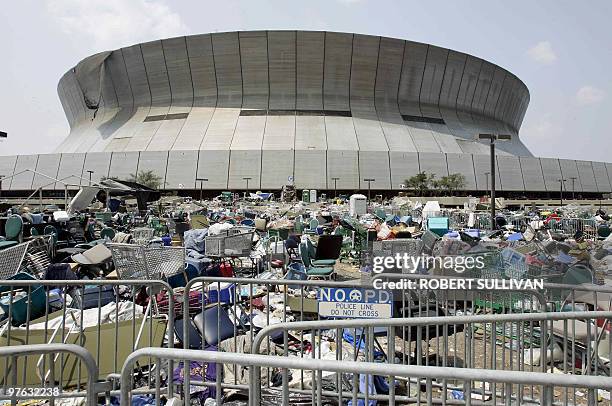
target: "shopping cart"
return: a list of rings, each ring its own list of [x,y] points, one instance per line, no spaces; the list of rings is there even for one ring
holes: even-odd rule
[[[131,244],[120,244],[115,243],[107,245],[111,252],[117,275],[119,279],[139,279],[154,280],[167,279],[176,275],[184,272],[184,261],[185,253],[183,247],[145,247],[141,245]]]
[[[110,249],[118,279],[128,280],[129,279],[153,279],[148,272],[145,253],[145,247],[139,245],[131,244],[110,243],[106,245]]]
[[[234,227],[218,235],[210,236],[205,237],[205,255],[214,258],[232,258],[249,257],[251,252],[255,230],[251,227]]]
[[[1,250],[0,253],[0,280],[5,280],[17,273],[21,267],[22,263],[30,242],[29,241]]]

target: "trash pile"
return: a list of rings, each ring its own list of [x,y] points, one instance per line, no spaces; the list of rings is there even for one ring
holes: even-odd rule
[[[324,200],[305,192],[299,202],[295,188],[286,188],[278,202],[268,193],[252,193],[245,199],[226,191],[213,200],[196,201],[190,198],[134,195],[133,191],[122,187],[122,196],[99,196],[99,191],[82,189],[65,211],[53,206],[44,210],[25,207],[9,209],[0,220],[0,294],[0,342],[5,346],[16,340],[51,342],[62,332],[82,334],[82,345],[92,352],[117,354],[112,364],[99,365],[102,372],[115,373],[131,351],[145,344],[217,351],[251,353],[253,338],[263,327],[286,322],[322,319],[318,312],[319,287],[332,280],[350,287],[372,279],[372,258],[406,253],[411,256],[452,257],[481,255],[487,258],[485,268],[465,271],[426,264],[391,271],[420,276],[445,276],[505,279],[537,279],[567,285],[612,285],[612,242],[610,218],[602,209],[574,206],[551,208],[533,207],[515,211],[500,209],[493,220],[488,212],[469,205],[462,208],[443,208],[435,201],[421,203],[402,196],[385,201],[369,202],[363,194]],[[308,331],[291,332],[288,337],[265,347],[265,354],[288,354],[335,359],[338,352],[346,360],[364,357],[360,333],[344,331],[340,336],[332,328],[313,338]],[[225,365],[221,374],[226,384],[248,384],[248,369]],[[445,307],[419,297],[419,306],[427,302],[427,316],[459,315],[477,311]],[[186,368],[196,372],[191,381],[215,381],[219,365],[205,367],[197,363]],[[184,365],[180,362],[164,379],[182,384]],[[216,396],[214,388],[193,387],[193,394],[203,401]],[[555,292],[554,300],[558,312],[568,308],[566,292]],[[394,305],[392,317],[413,317],[414,309]],[[113,330],[114,338],[100,348],[101,326]],[[294,387],[307,381],[294,370],[289,378]],[[278,379],[278,370],[265,372],[266,385]],[[358,384],[361,392],[376,384],[365,380]],[[600,303],[590,304],[592,310],[611,308]],[[388,382],[378,382],[382,392],[389,391]],[[65,384],[76,384],[80,379],[71,375]],[[413,352],[402,356],[417,359]],[[126,337],[132,334],[124,344],[119,337]]]

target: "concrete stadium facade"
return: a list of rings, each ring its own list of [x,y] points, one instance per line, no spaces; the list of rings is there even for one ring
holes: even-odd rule
[[[398,39],[349,33],[294,31],[251,31],[194,35],[144,43],[93,55],[68,71],[59,82],[58,93],[72,131],[53,154],[6,156],[0,162],[0,174],[7,176],[28,168],[60,180],[76,175],[87,179],[89,170],[95,182],[102,177],[124,178],[139,171],[152,170],[164,180],[163,189],[199,189],[197,178],[206,178],[203,189],[245,189],[248,177],[250,189],[276,190],[292,179],[297,188],[364,190],[369,186],[363,179],[370,178],[372,190],[396,190],[404,180],[421,171],[441,176],[458,172],[466,176],[466,191],[485,191],[490,162],[488,145],[474,140],[479,132],[511,134],[510,142],[497,143],[497,189],[505,193],[558,192],[560,178],[568,179],[564,190],[593,195],[611,192],[612,164],[597,162],[534,157],[520,140],[519,130],[529,102],[529,91],[523,82],[506,70],[480,58],[436,46]],[[4,181],[3,190],[32,190],[49,182],[43,177],[29,172]],[[45,187],[64,189],[58,182]],[[86,182],[72,177],[73,183]]]

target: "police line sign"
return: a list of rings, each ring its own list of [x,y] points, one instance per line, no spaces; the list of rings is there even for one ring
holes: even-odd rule
[[[387,291],[381,290],[354,288],[320,288],[318,292],[318,309],[319,315],[324,317],[345,318],[392,318],[392,295]]]

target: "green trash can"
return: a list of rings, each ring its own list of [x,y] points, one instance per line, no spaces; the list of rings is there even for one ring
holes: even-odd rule
[[[602,224],[598,227],[597,231],[598,235],[601,239],[604,239],[608,237],[611,233],[611,231],[610,227],[606,224]]]
[[[4,312],[4,317],[9,317],[9,310],[11,314],[11,322],[13,326],[18,326],[28,321],[28,306],[29,308],[29,320],[31,321],[45,314],[47,299],[44,287],[42,285],[26,286],[9,286],[5,285],[0,287],[0,305]],[[37,279],[23,271],[9,278],[9,280],[35,280]],[[14,296],[11,301],[10,292],[12,288]]]
[[[308,190],[303,190],[302,195],[302,202],[306,203],[310,203],[310,191]]]

